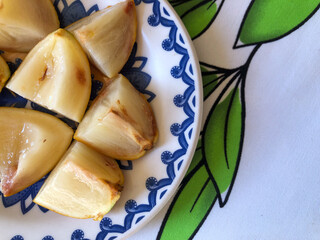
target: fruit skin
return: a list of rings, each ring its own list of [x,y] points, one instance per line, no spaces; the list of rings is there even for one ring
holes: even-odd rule
[[[11,73],[7,63],[6,63],[4,59],[0,56],[0,91],[1,93],[2,89],[7,81],[10,77]]]
[[[63,29],[59,29],[50,34],[33,48],[13,75],[7,85],[9,89],[29,100],[34,102],[48,109],[61,114],[70,119],[77,122],[81,121],[89,101],[91,90],[91,77],[90,66],[87,58],[80,45],[71,33]]]
[[[12,52],[6,51],[1,54],[1,57],[7,62],[15,63],[17,60],[18,59],[24,60],[24,59],[27,55],[27,53],[16,52]]]
[[[28,187],[39,180],[53,169],[67,149],[72,139],[73,131],[69,126],[57,118],[49,114],[27,109],[0,107],[0,173],[2,192],[5,196],[10,196]]]
[[[41,40],[50,33],[59,28],[60,25],[57,14],[51,1],[49,0],[0,0],[0,49],[7,51],[28,52]]]
[[[123,188],[124,180],[123,174],[115,160],[105,156],[97,152],[83,144],[75,141],[68,150],[46,181],[35,198],[34,202],[57,213],[67,216],[77,218],[92,218],[95,220],[101,220],[106,213],[110,211],[119,198]]]
[[[90,64],[90,67],[93,78],[92,87],[93,91],[91,93],[90,100],[91,100],[88,105],[90,107],[93,101],[99,94],[101,92],[111,83],[112,79],[105,76],[101,71],[97,69],[94,65]]]
[[[120,71],[127,61],[132,50],[136,37],[137,25],[137,21],[135,5],[133,0],[127,0],[101,10],[72,24],[65,29],[73,33],[87,54],[90,62],[98,68],[102,73],[110,78],[115,77]]]
[[[79,125],[74,137],[78,141],[85,143],[85,144],[110,157],[122,160],[134,160],[144,155],[146,151],[152,148],[157,140],[158,132],[156,121],[151,107],[143,95],[137,91],[123,75],[119,74],[118,76],[112,79],[109,84],[99,95],[94,101],[82,121]]]

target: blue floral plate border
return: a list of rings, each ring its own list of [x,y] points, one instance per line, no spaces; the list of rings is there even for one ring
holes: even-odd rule
[[[105,239],[126,238],[145,224],[161,209],[174,193],[182,179],[188,167],[195,149],[200,130],[202,109],[202,87],[199,67],[196,55],[190,39],[183,25],[171,7],[166,1],[152,0],[134,0],[138,11],[148,15],[145,20],[149,29],[161,28],[166,30],[167,34],[161,42],[162,51],[174,53],[174,56],[178,56],[172,67],[163,69],[174,81],[178,81],[182,89],[177,89],[174,97],[169,101],[176,110],[181,112],[179,122],[170,123],[169,131],[176,144],[174,150],[163,150],[159,156],[159,161],[163,164],[165,173],[161,179],[151,176],[145,180],[146,203],[138,204],[144,201],[131,199],[125,201],[123,208],[124,212],[121,225],[113,222],[120,222],[107,215],[100,223],[94,234],[96,239],[100,240]],[[150,57],[138,55],[139,42],[134,48],[130,57],[122,72],[141,93],[145,94],[151,104],[158,99],[157,90],[150,85],[155,81],[152,70],[146,68]],[[65,26],[98,10],[100,6],[99,1],[61,0],[54,0],[53,2],[59,16],[61,26]],[[28,199],[35,197],[45,179],[45,177],[37,183],[25,190],[11,197],[6,198],[1,195],[4,210],[14,206],[20,205],[22,216],[26,216],[36,205]],[[16,95],[5,89],[0,95],[0,106],[27,107],[48,112],[47,110]],[[71,240],[87,240],[88,235],[93,236],[92,231],[83,227],[74,229],[67,234]],[[10,228],[7,239],[18,240],[28,239],[26,234],[19,231],[18,225],[15,230]],[[92,99],[97,95],[101,87],[98,81],[93,78]],[[134,167],[132,162],[119,162],[121,168],[125,171],[131,171]],[[45,234],[41,235],[43,240],[61,239],[60,234]],[[13,63],[9,63],[11,70],[15,70],[21,62],[19,58]],[[76,127],[69,119],[61,118],[75,128]],[[42,213],[47,213],[48,210],[38,206]],[[141,25],[142,30],[147,28]]]

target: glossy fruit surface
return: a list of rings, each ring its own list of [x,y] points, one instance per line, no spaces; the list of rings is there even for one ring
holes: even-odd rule
[[[108,7],[97,12],[70,25],[67,29],[72,32],[86,52],[91,62],[104,74],[109,77],[113,77],[117,75],[125,64],[129,57],[136,39],[137,24],[135,4],[132,0],[126,0],[110,7]]]
[[[75,38],[67,31],[63,29],[59,29],[51,34],[34,47],[24,60],[7,85],[7,88],[24,97],[48,109],[61,114],[72,120],[79,122],[82,118],[87,106],[89,100],[91,89],[91,76],[89,63],[85,54]]]
[[[50,33],[59,28],[59,22],[57,14],[51,1],[49,0],[0,0],[0,50],[23,52],[27,52],[33,48],[36,44]]]
[[[0,173],[2,192],[5,196],[10,196],[26,188],[39,180],[55,166],[67,149],[72,139],[73,131],[69,126],[57,118],[51,115],[33,110],[4,107],[0,107]]]
[[[78,142],[74,142],[69,149],[60,162],[50,175],[34,200],[38,204],[60,214],[71,217],[78,218],[92,218],[95,220],[101,220],[106,213],[110,211],[119,198],[123,187],[124,180],[123,175],[116,161],[97,152],[83,144]]]
[[[88,145],[100,152],[106,155],[117,159],[126,160],[134,160],[144,155],[147,150],[152,148],[157,139],[158,133],[155,119],[151,107],[142,94],[138,92],[124,76],[120,74],[116,78],[112,79],[110,84],[105,88],[92,104],[78,128],[75,134],[75,139]]]

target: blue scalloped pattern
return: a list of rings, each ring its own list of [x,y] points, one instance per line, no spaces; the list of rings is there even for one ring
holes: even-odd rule
[[[24,240],[24,239],[21,235],[17,235],[12,238],[10,239],[13,240]]]
[[[161,155],[161,160],[167,167],[167,173],[168,177],[160,180],[150,176],[146,181],[146,187],[149,191],[148,200],[148,204],[139,204],[134,200],[128,200],[125,205],[126,216],[123,225],[113,224],[111,219],[107,217],[103,218],[100,223],[100,232],[96,235],[96,240],[104,240],[111,233],[124,233],[131,228],[131,226],[141,221],[145,216],[144,214],[150,212],[156,204],[156,197],[159,192],[160,199],[166,195],[167,191],[164,187],[171,185],[176,176],[174,167],[174,163],[182,156],[186,154],[188,146],[187,140],[185,136],[185,132],[194,121],[194,113],[188,102],[195,89],[194,84],[194,80],[190,78],[186,71],[187,63],[190,57],[188,51],[177,42],[177,37],[184,44],[184,40],[181,35],[177,36],[177,29],[175,22],[161,15],[159,0],[135,0],[135,4],[138,5],[142,2],[148,4],[152,4],[153,14],[149,16],[148,21],[149,25],[155,27],[160,24],[170,29],[168,38],[162,41],[162,48],[166,51],[174,51],[183,56],[178,66],[173,66],[170,72],[173,77],[181,80],[189,86],[187,88],[183,94],[179,94],[174,97],[173,102],[177,107],[182,108],[187,116],[187,119],[181,123],[174,123],[170,128],[172,135],[177,137],[181,148],[172,153],[168,151],[164,151]],[[151,80],[151,76],[141,71],[146,64],[147,58],[135,56],[137,50],[135,46],[128,62],[122,70],[123,75],[127,77],[138,90],[149,96],[148,100],[151,101],[156,95],[146,89]],[[58,4],[61,1],[64,7],[59,16],[62,26],[66,26],[75,21],[95,11],[99,10],[97,5],[92,6],[87,12],[80,0],[76,0],[69,5],[67,4],[66,0],[55,0],[54,4],[59,14]],[[77,229],[71,234],[71,240],[90,240],[85,238],[83,230]],[[23,236],[17,235],[10,240],[24,240]],[[128,161],[124,168],[132,169],[132,163]],[[42,240],[52,240],[53,236],[46,236]],[[166,16],[170,16],[169,12],[163,7],[163,11]],[[93,95],[97,95],[100,86],[97,83],[97,90]],[[134,222],[134,217],[138,214],[141,215]],[[178,170],[180,169],[183,159],[178,164]],[[133,77],[137,74],[139,75],[139,81]],[[192,128],[187,136],[191,137],[192,133]],[[195,98],[191,100],[195,107]],[[111,240],[117,238],[113,236],[108,239]],[[140,66],[136,66],[136,62],[140,62]],[[189,71],[193,73],[191,65]],[[13,96],[15,98],[20,96]]]
[[[49,236],[45,236],[42,240],[54,240],[54,238],[52,236],[48,235]]]
[[[87,16],[94,12],[98,11],[99,9],[96,3],[94,6],[93,6],[87,11],[80,0],[76,0],[70,4],[68,4],[66,0],[55,0],[53,4],[58,14],[58,15],[60,22],[60,26],[63,28],[82,18]],[[58,4],[62,1],[63,7],[62,11],[58,8]]]
[[[17,235],[12,238],[10,239],[13,240],[24,240],[24,239],[21,235]],[[43,238],[41,239],[44,240],[54,240],[54,238],[52,236],[48,235]],[[86,239],[82,238],[84,239],[78,239],[81,240],[88,240],[90,239]]]
[[[128,79],[129,79],[133,86],[139,91],[144,94],[148,96],[147,98],[148,102],[150,102],[157,96],[152,92],[148,90],[147,89],[147,88],[151,81],[151,76],[145,72],[142,71],[147,62],[148,58],[140,56],[136,56],[137,50],[137,43],[135,43],[133,47],[133,49],[129,58],[127,62],[121,71],[122,74]]]
[[[78,229],[74,231],[71,236],[71,240],[91,240],[87,238],[85,238],[84,233],[82,230]],[[10,239],[13,240],[24,240],[24,239],[21,235],[17,235]],[[41,239],[44,240],[54,240],[54,238],[52,236],[48,235]]]
[[[9,197],[4,197],[0,191],[0,193],[4,207],[7,208],[12,206],[18,203],[20,203],[21,211],[24,215],[28,212],[36,205],[31,199],[33,199],[36,195],[40,189],[44,182],[47,177],[48,176],[45,176],[39,181],[31,186],[16,194]],[[38,205],[37,205],[43,213],[47,213],[48,209],[42,207]]]
[[[71,236],[71,240],[91,240],[84,237],[84,232],[82,230],[78,229],[74,231]]]

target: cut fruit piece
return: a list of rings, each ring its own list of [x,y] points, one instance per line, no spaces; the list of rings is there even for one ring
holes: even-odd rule
[[[2,89],[9,78],[11,74],[10,70],[8,66],[8,65],[4,59],[0,56],[0,93]]]
[[[123,188],[124,180],[123,175],[116,161],[97,152],[83,144],[75,141],[45,182],[34,200],[34,202],[46,208],[63,215],[76,218],[94,218],[94,220],[101,220],[106,213],[110,211],[119,198]]]
[[[152,148],[157,138],[158,132],[155,119],[151,107],[143,95],[137,91],[125,77],[121,74],[114,78],[111,82],[101,93],[92,104],[81,123],[79,125],[74,137],[77,140],[84,143],[102,153],[113,158],[124,160],[134,160],[144,155],[147,150]]]
[[[86,52],[91,62],[104,74],[109,77],[113,77],[117,75],[125,64],[129,57],[133,47],[136,37],[137,26],[136,9],[133,0],[126,0],[110,7],[106,8],[80,20],[67,27],[66,29],[72,32]]]
[[[10,51],[27,52],[33,48],[36,44],[50,33],[59,28],[59,22],[57,14],[51,1],[49,0],[0,0],[0,49],[3,50]]]
[[[33,110],[3,107],[0,107],[0,173],[2,193],[6,196],[12,195],[26,188],[39,180],[51,170],[55,166],[67,149],[72,139],[73,131],[69,126],[57,118],[51,115]]]
[[[34,48],[31,51],[24,60],[7,85],[7,88],[28,99],[36,103],[53,111],[61,114],[72,120],[79,122],[82,118],[87,106],[89,100],[91,89],[91,76],[89,63],[86,56],[78,42],[70,33],[63,29],[59,29],[49,35]]]

